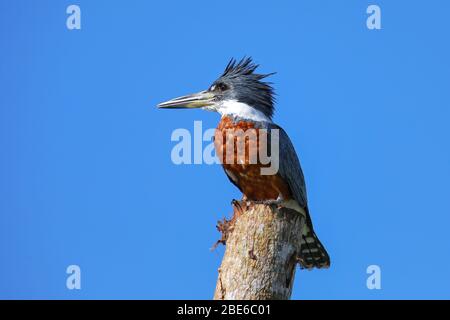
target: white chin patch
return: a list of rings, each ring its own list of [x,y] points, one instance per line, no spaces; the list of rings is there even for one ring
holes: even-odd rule
[[[223,116],[237,116],[242,118],[249,119],[255,121],[259,121],[272,122],[269,118],[260,111],[244,103],[233,100],[227,100],[222,102],[213,108],[213,110],[219,112]]]
[[[211,105],[213,106],[208,106],[202,107],[203,110],[210,111],[217,111],[217,109],[215,105]]]

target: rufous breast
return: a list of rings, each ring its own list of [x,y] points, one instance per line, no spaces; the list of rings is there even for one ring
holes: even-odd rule
[[[271,200],[281,197],[286,200],[293,198],[290,189],[287,183],[283,180],[279,174],[269,175],[265,175],[261,174],[261,168],[269,166],[269,164],[262,164],[259,150],[268,139],[260,137],[266,134],[266,130],[260,130],[256,122],[241,120],[237,120],[231,117],[223,116],[215,132],[214,142],[217,155],[225,170],[228,175],[249,200]]]

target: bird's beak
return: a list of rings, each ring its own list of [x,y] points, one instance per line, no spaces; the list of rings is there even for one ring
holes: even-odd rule
[[[214,104],[214,94],[208,91],[201,91],[201,92],[172,99],[168,101],[158,104],[158,108],[170,108],[174,109],[185,108],[199,108],[209,106]]]

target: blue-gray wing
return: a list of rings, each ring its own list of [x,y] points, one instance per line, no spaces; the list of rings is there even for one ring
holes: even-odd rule
[[[307,195],[305,181],[299,160],[293,145],[287,133],[279,126],[273,123],[266,123],[267,128],[270,132],[271,138],[273,133],[272,129],[278,129],[279,137],[279,166],[278,173],[288,184],[294,198],[302,208],[307,208]],[[274,148],[271,146],[270,151]],[[269,141],[273,139],[268,139]]]
[[[305,209],[306,217],[306,228],[302,231],[302,236],[301,251],[298,257],[302,268],[328,268],[330,265],[330,257],[314,231],[311,219],[307,205],[307,197],[305,181],[298,157],[296,153],[293,145],[285,131],[280,127],[272,123],[267,123],[267,129],[271,131],[271,138],[273,134],[273,129],[278,129],[279,137],[279,168],[278,173],[282,178],[290,187],[293,198],[297,201],[299,205]],[[271,145],[271,151],[273,150]]]

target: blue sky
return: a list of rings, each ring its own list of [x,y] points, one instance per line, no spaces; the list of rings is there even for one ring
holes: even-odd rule
[[[170,160],[172,130],[179,128],[192,129],[195,120],[202,120],[204,128],[215,128],[220,116],[199,110],[156,110],[155,104],[173,97],[205,89],[221,72],[231,57],[253,56],[263,72],[278,72],[272,78],[278,94],[275,121],[287,130],[299,154],[307,181],[310,209],[317,232],[332,257],[332,268],[325,271],[297,271],[293,299],[450,298],[450,245],[448,230],[450,223],[450,126],[449,1],[254,1],[213,2],[209,1],[0,1],[0,247],[0,298],[73,298],[211,299],[224,247],[209,251],[219,236],[215,228],[216,222],[231,213],[230,200],[241,196],[217,165],[174,165]],[[83,29],[70,31],[66,28],[66,6],[75,3],[81,7]],[[81,267],[82,290],[67,290],[65,269],[73,263]],[[366,29],[367,5],[379,4],[382,14],[382,30]],[[381,290],[366,289],[366,267],[373,264],[381,266]]]

